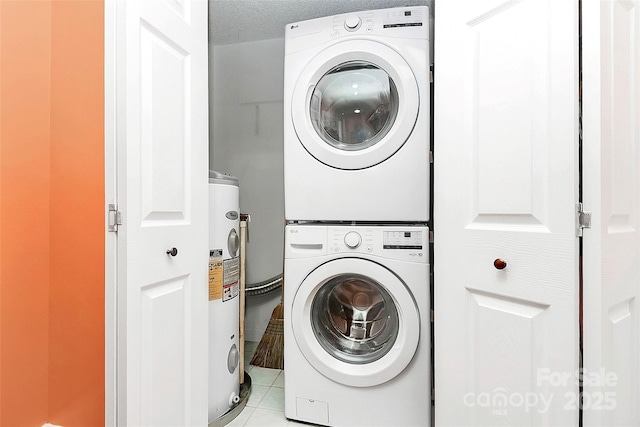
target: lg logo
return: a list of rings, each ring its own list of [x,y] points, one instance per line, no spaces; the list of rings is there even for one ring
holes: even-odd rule
[[[290,29],[292,30],[298,28],[298,25],[291,25]]]

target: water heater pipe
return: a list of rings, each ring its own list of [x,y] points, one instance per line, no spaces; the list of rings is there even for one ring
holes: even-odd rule
[[[239,372],[239,380],[240,384],[244,384],[244,364],[245,342],[245,296],[246,288],[245,284],[246,274],[246,262],[247,222],[248,216],[241,214],[240,221],[240,262],[239,283],[240,287],[239,294],[239,351],[240,355]]]

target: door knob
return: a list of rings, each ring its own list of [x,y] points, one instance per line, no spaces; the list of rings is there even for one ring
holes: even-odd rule
[[[177,248],[173,247],[173,248],[167,250],[166,253],[167,255],[176,256],[178,252]]]
[[[496,269],[501,270],[502,270],[507,267],[507,263],[503,260],[499,258],[495,260],[493,264]]]

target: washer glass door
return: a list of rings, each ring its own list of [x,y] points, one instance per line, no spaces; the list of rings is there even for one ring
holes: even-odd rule
[[[381,384],[394,378],[406,368],[416,352],[420,335],[420,316],[414,299],[406,284],[394,273],[386,267],[376,262],[360,258],[339,258],[320,265],[303,280],[294,297],[289,320],[298,347],[308,362],[322,374],[336,382],[350,386],[365,387]]]
[[[369,363],[383,357],[394,344],[398,333],[398,310],[391,296],[383,286],[372,278],[361,275],[348,273],[333,277],[320,288],[313,299],[311,311],[311,322],[314,333],[322,347],[334,357],[345,362],[357,364]]]

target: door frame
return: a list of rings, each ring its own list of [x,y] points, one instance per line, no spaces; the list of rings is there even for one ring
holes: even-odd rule
[[[119,79],[117,64],[124,59],[125,51],[117,46],[122,43],[125,26],[123,20],[125,4],[118,0],[104,0],[105,14],[105,34],[104,49],[105,53],[104,70],[105,112],[105,207],[105,292],[105,426],[126,425],[126,407],[127,401],[126,388],[121,387],[126,384],[126,334],[117,331],[126,331],[126,292],[119,292],[119,283],[126,283],[126,279],[121,281],[123,272],[118,270],[118,261],[124,255],[119,248],[118,232],[109,232],[108,226],[113,219],[109,209],[109,204],[115,204],[117,209],[122,209],[117,204],[124,194],[118,194],[118,156],[125,152],[118,147],[118,118],[124,113],[118,110],[118,100],[123,94],[124,87],[119,87],[117,83]]]
[[[105,122],[104,126],[105,182],[105,224],[109,224],[110,215],[107,206],[117,200],[116,159],[116,37],[116,16],[117,2],[113,0],[104,0],[104,7],[105,30],[104,38],[104,74]],[[117,422],[117,320],[117,233],[109,232],[105,226],[105,426],[115,426]]]

